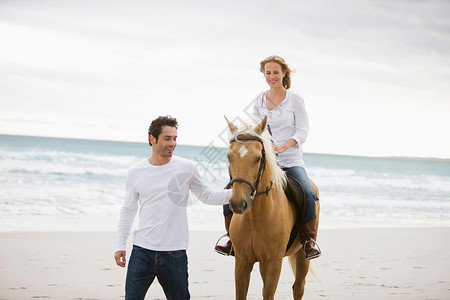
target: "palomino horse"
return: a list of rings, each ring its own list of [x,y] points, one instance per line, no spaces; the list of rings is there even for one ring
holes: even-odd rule
[[[254,127],[248,126],[239,129],[232,123],[227,120],[232,136],[229,149],[227,153],[229,161],[229,171],[231,180],[228,186],[232,186],[232,196],[229,203],[230,208],[234,212],[229,231],[235,254],[235,277],[236,299],[246,299],[250,280],[250,274],[256,261],[259,262],[261,275],[263,282],[263,299],[274,299],[275,293],[281,272],[283,257],[289,256],[289,261],[295,277],[295,281],[293,285],[293,299],[301,299],[304,293],[305,279],[309,269],[309,260],[306,260],[302,247],[300,234],[298,234],[290,248],[286,250],[297,215],[295,205],[287,199],[284,190],[286,182],[286,176],[284,172],[277,164],[270,137],[266,130],[267,118],[264,118],[261,123]],[[318,189],[311,180],[314,192],[318,197]],[[317,221],[319,220],[319,201],[317,201]]]

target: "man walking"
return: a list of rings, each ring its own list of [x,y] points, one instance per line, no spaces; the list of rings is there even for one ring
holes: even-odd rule
[[[126,242],[136,215],[139,209],[139,224],[134,233],[133,248],[128,266],[125,288],[126,292],[125,300],[143,299],[156,276],[161,285],[168,300],[183,300],[190,299],[188,284],[188,265],[186,251],[188,243],[187,203],[190,191],[205,204],[220,205],[227,203],[231,196],[231,190],[212,190],[203,183],[194,162],[173,155],[176,144],[178,123],[174,117],[159,117],[152,122],[148,131],[149,143],[152,148],[152,156],[137,163],[128,170],[125,201],[120,213],[115,259],[117,264],[122,267],[126,267]]]

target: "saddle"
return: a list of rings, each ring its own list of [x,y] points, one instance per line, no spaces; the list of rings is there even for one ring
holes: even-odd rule
[[[300,183],[293,177],[287,174],[287,184],[285,188],[285,193],[289,201],[293,202],[296,206],[298,211],[301,214],[298,216],[303,216],[306,204],[305,201],[305,195],[302,187]]]
[[[285,189],[285,193],[289,201],[290,201],[294,204],[297,211],[297,218],[293,228],[290,235],[289,241],[286,248],[286,253],[292,245],[300,230],[303,224],[303,217],[306,205],[304,190],[298,181],[293,177],[287,174],[287,183]]]

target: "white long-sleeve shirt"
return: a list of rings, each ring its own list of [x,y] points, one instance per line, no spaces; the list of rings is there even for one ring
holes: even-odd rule
[[[287,90],[285,99],[276,107],[272,110],[268,110],[266,97],[267,91],[261,93],[254,99],[253,108],[253,116],[257,121],[261,121],[267,115],[268,121],[274,141],[276,145],[281,145],[291,139],[297,140],[297,144],[278,155],[279,163],[280,167],[287,167],[300,166],[305,168],[305,164],[302,157],[303,153],[303,148],[302,144],[306,141],[309,129],[308,117],[306,112],[305,105],[303,98],[290,90]]]
[[[143,248],[158,251],[164,251],[187,250],[189,235],[188,229],[187,214],[188,199],[190,190],[200,200],[207,204],[218,205],[227,204],[231,196],[231,190],[212,190],[202,181],[194,162],[173,155],[169,163],[159,166],[155,166],[149,163],[148,159],[143,160],[130,167],[128,172],[125,201],[120,213],[116,251],[125,251],[127,239],[137,212],[139,209],[139,222],[134,234],[133,244]]]

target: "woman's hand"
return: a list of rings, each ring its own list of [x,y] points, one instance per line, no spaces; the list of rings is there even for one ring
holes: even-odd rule
[[[284,152],[289,148],[287,147],[283,144],[284,145],[273,145],[273,148],[276,154],[279,154]]]
[[[291,147],[297,144],[297,141],[293,139],[290,139],[285,143],[281,145],[273,145],[273,148],[276,154],[279,154],[284,152]]]

